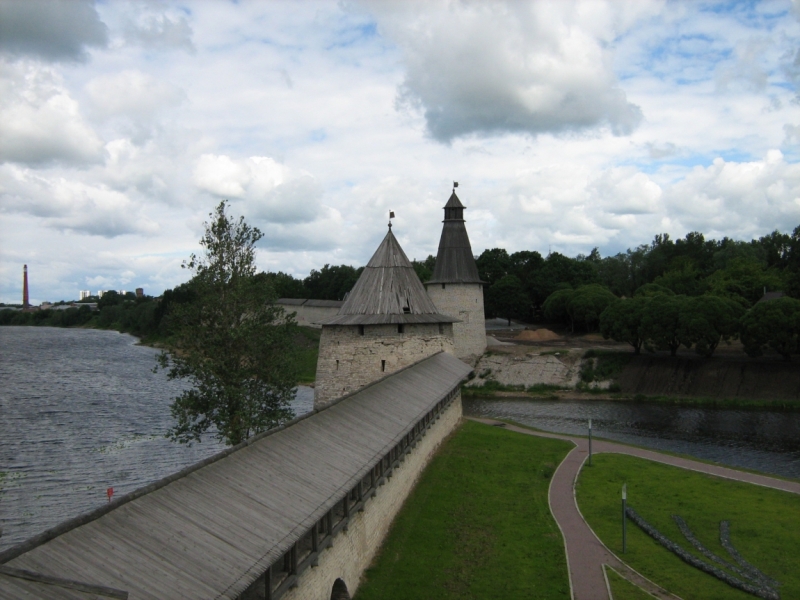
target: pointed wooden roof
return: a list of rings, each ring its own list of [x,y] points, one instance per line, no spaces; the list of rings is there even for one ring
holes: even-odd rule
[[[483,283],[480,279],[463,218],[463,212],[465,208],[454,191],[445,206],[445,218],[433,275],[428,284],[439,283]]]
[[[427,293],[390,227],[388,232],[364,270],[336,316],[318,321],[324,325],[402,324],[409,323],[446,323],[459,322],[454,318],[440,314]]]

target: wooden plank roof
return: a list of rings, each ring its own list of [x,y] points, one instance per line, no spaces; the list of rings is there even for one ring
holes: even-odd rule
[[[431,280],[425,283],[484,283],[480,279],[463,218],[447,218],[449,208],[464,208],[454,191],[444,208],[446,217],[444,221],[434,270]]]
[[[433,302],[427,294],[414,269],[392,232],[391,227],[364,270],[336,316],[317,321],[323,325],[345,325],[391,323],[446,323],[459,322],[455,318],[440,314]]]
[[[259,435],[179,473],[119,499],[106,506],[61,525],[0,554],[0,564],[49,576],[87,582],[129,592],[130,598],[237,598],[268,566],[280,557],[387,453],[434,405],[448,394],[472,369],[451,355],[440,352],[276,430]],[[5,597],[8,578],[0,578],[0,596]]]

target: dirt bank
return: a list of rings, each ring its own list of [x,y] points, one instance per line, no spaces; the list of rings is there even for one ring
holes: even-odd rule
[[[617,380],[623,394],[642,394],[650,396],[674,396],[766,400],[800,400],[800,365],[792,362],[722,358],[714,357],[708,359],[644,355],[632,357]]]

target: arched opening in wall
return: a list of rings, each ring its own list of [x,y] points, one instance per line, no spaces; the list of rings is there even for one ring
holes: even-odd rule
[[[337,578],[334,583],[332,589],[330,600],[350,600],[351,597],[349,593],[346,585],[341,578]]]

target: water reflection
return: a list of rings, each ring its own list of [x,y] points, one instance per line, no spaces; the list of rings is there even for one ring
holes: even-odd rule
[[[589,400],[558,400],[464,398],[464,412],[469,415],[509,419],[547,431],[586,435],[588,418],[592,419],[594,435],[650,448],[686,454],[703,459],[789,477],[800,478],[800,413],[762,410],[743,410],[670,406],[654,404]]]

